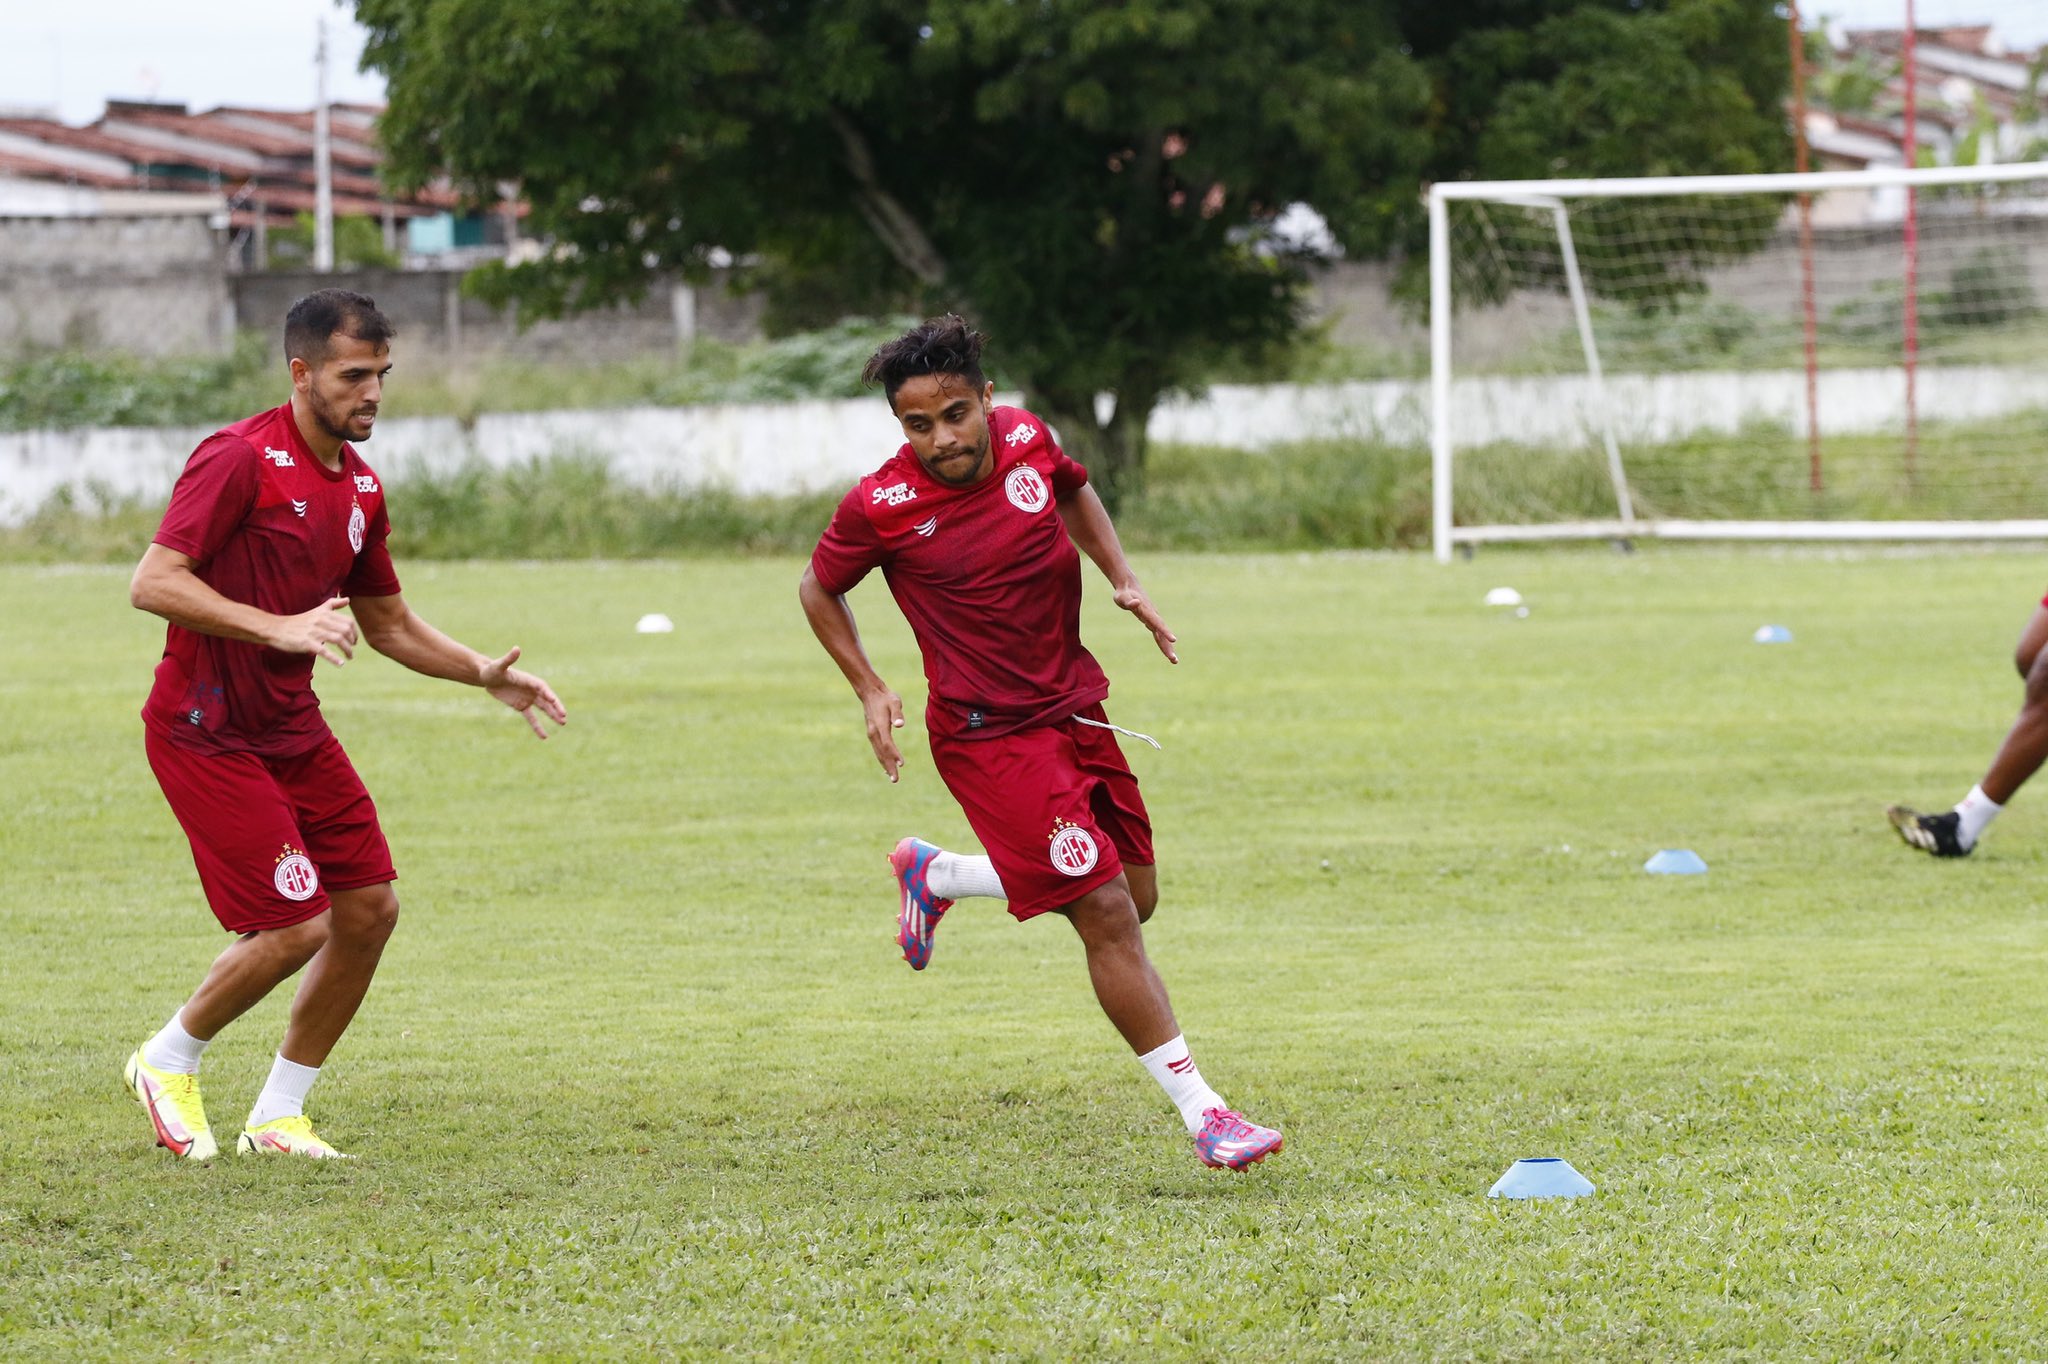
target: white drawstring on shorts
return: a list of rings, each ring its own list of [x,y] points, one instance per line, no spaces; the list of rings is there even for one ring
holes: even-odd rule
[[[1142,741],[1150,745],[1156,750],[1163,750],[1163,746],[1152,736],[1132,730],[1110,723],[1097,721],[1074,714],[1071,719],[1082,724],[1114,731],[1125,736]]]

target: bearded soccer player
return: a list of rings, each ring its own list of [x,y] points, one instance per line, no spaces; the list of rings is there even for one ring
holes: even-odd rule
[[[1908,844],[1938,857],[1961,857],[1970,854],[1986,828],[2048,757],[2048,598],[2044,598],[2025,626],[2015,652],[2015,664],[2024,685],[2023,705],[1981,781],[1950,811],[1928,815],[1898,804],[1886,810],[1892,825]]]
[[[394,330],[367,296],[326,289],[297,301],[287,316],[284,339],[293,391],[287,404],[231,425],[202,442],[188,461],[130,587],[132,604],[169,620],[165,652],[143,712],[147,759],[189,842],[205,895],[221,925],[237,936],[183,1007],[127,1060],[124,1079],[147,1113],[158,1143],[185,1159],[206,1161],[218,1153],[196,1079],[203,1051],[219,1031],[304,967],[275,1064],[236,1142],[241,1154],[333,1158],[342,1154],[315,1133],[303,1111],[309,1089],[363,1000],[398,915],[394,867],[370,797],[322,716],[310,683],[315,657],[343,665],[360,641],[419,673],[478,686],[522,715],[539,738],[567,715],[544,680],[515,668],[518,647],[493,660],[449,638],[415,615],[404,599],[385,543],[389,527],[381,481],[349,444],[372,434]]]
[[[940,919],[961,896],[1003,897],[1019,922],[1050,912],[1067,918],[1082,941],[1094,990],[1105,1013],[1178,1109],[1202,1161],[1239,1170],[1281,1149],[1282,1133],[1244,1120],[1207,1084],[1191,1059],[1162,982],[1147,957],[1140,929],[1157,904],[1157,880],[1149,816],[1105,710],[1108,681],[1079,638],[1082,580],[1077,545],[1110,580],[1116,604],[1148,627],[1167,661],[1176,663],[1175,638],[1139,584],[1085,468],[1065,455],[1035,415],[997,405],[979,362],[984,338],[951,315],[924,323],[876,352],[862,378],[882,386],[908,443],[843,499],[801,579],[799,597],[813,630],[861,699],[872,751],[893,783],[904,764],[893,732],[903,724],[903,705],[866,657],[845,593],[878,567],[920,644],[928,686],[927,724],[933,761],[987,852],[969,856],[906,837],[889,857],[900,891],[897,942],[913,970],[927,967]]]

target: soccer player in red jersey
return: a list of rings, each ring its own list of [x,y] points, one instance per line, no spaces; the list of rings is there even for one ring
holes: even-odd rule
[[[398,915],[392,861],[370,797],[322,716],[310,683],[316,656],[341,666],[360,640],[417,672],[481,687],[547,737],[542,717],[564,724],[566,711],[544,680],[514,667],[519,648],[492,659],[447,637],[411,612],[385,544],[389,526],[381,481],[349,443],[370,437],[380,401],[393,329],[367,296],[330,288],[302,298],[288,312],[284,338],[293,391],[287,404],[227,427],[199,444],[175,486],[166,514],[132,579],[131,602],[171,622],[143,715],[148,762],[188,839],[211,911],[237,937],[170,1021],[131,1056],[124,1073],[162,1145],[185,1158],[204,1161],[217,1153],[196,1080],[202,1052],[217,1032],[304,967],[281,1048],[236,1146],[244,1153],[331,1157],[341,1154],[314,1133],[302,1109],[313,1080],[361,1004]]]
[[[798,591],[810,625],[862,701],[870,746],[892,783],[904,764],[893,732],[903,724],[903,705],[865,656],[845,594],[878,567],[919,642],[928,684],[927,724],[933,761],[988,854],[952,854],[914,837],[902,840],[890,858],[900,889],[898,944],[913,969],[925,969],[938,921],[959,896],[1000,896],[1020,922],[1050,911],[1066,917],[1082,940],[1095,993],[1106,1014],[1179,1110],[1202,1161],[1240,1169],[1281,1149],[1281,1132],[1249,1123],[1226,1105],[1195,1068],[1163,985],[1145,952],[1141,929],[1157,905],[1157,883],[1149,814],[1102,706],[1109,682],[1078,636],[1082,586],[1078,545],[1110,581],[1116,604],[1147,626],[1168,662],[1177,662],[1174,637],[1138,582],[1085,468],[1066,456],[1036,416],[998,405],[979,364],[984,338],[952,315],[922,324],[875,353],[862,378],[880,383],[908,440],[895,456],[849,491],[817,546]]]
[[[2043,598],[2024,627],[2013,658],[2024,687],[2022,707],[1982,779],[1951,811],[1927,815],[1900,804],[1888,807],[1887,814],[1893,827],[1908,844],[1941,858],[1968,856],[1987,827],[2048,758],[2048,598]]]

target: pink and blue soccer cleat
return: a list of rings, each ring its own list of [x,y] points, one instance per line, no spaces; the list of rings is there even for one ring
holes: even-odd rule
[[[1285,1139],[1280,1131],[1250,1123],[1236,1112],[1222,1108],[1205,1109],[1203,1126],[1194,1135],[1195,1151],[1204,1164],[1215,1168],[1242,1169],[1280,1151]]]
[[[930,960],[935,930],[941,918],[955,901],[934,896],[927,884],[927,875],[931,860],[943,850],[914,836],[900,840],[888,860],[902,893],[897,941],[905,961],[915,970],[923,971]]]

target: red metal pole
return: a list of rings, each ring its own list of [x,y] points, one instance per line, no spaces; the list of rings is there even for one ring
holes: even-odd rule
[[[1812,238],[1812,195],[1802,192],[1798,197],[1803,347],[1805,368],[1810,490],[1815,493],[1823,491],[1823,475],[1817,402],[1817,325]],[[1792,67],[1795,170],[1803,175],[1809,168],[1807,125],[1805,44],[1797,0],[1788,0]]]
[[[1918,323],[1917,312],[1918,241],[1916,188],[1906,187],[1904,231],[1904,359],[1906,415],[1905,471],[1909,485],[1915,480],[1918,440],[1917,398]],[[1904,37],[1902,69],[1905,85],[1903,157],[1907,168],[1915,167],[1917,160],[1917,102],[1916,23],[1913,0],[1905,0],[1906,31]]]

